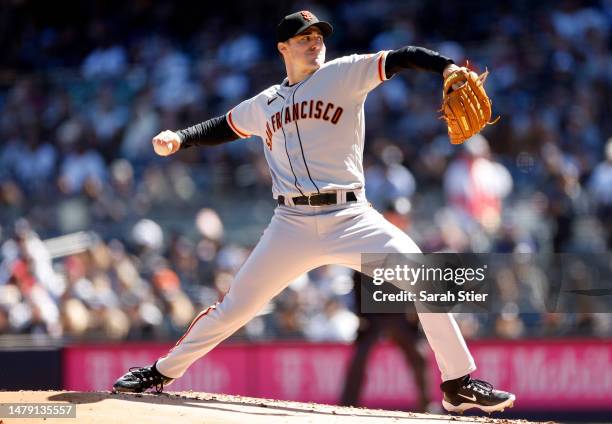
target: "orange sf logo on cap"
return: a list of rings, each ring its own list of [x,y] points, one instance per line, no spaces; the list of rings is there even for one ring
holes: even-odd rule
[[[314,17],[314,16],[311,12],[307,11],[301,11],[301,16],[307,21],[311,21]]]

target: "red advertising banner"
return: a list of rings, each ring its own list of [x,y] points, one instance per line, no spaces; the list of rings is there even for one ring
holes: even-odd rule
[[[521,341],[513,342],[485,341],[471,342],[470,347],[479,368],[474,375],[517,394],[516,408],[527,410],[612,410],[612,342],[592,340],[561,340],[557,341]],[[338,403],[352,351],[351,345],[333,344],[284,343],[264,344],[228,344],[220,346],[195,363],[184,376],[173,383],[169,390],[176,391],[189,390],[333,404]],[[116,378],[130,367],[146,365],[167,352],[171,345],[151,344],[127,344],[123,345],[81,345],[66,347],[64,354],[64,389],[82,391],[109,390]],[[415,405],[416,393],[412,373],[400,351],[392,345],[382,344],[374,350],[368,361],[361,401],[362,406],[407,409]],[[432,354],[430,360],[430,389],[433,400],[440,400],[439,376]]]

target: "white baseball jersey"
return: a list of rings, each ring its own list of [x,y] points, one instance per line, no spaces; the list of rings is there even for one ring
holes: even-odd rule
[[[340,189],[357,189],[365,186],[362,162],[365,129],[364,104],[368,93],[386,79],[384,70],[387,50],[371,55],[350,55],[327,62],[321,68],[299,83],[290,86],[286,78],[282,84],[273,86],[236,106],[227,113],[226,118],[232,129],[243,139],[257,134],[264,142],[265,155],[269,165],[273,183],[272,190],[275,199],[279,194],[293,196]]]

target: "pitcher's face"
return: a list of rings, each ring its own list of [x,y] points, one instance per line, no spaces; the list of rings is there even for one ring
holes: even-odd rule
[[[282,43],[278,43],[278,47],[284,57],[285,62],[289,65],[296,66],[306,70],[315,71],[325,63],[325,57],[326,49],[321,31],[314,26]]]

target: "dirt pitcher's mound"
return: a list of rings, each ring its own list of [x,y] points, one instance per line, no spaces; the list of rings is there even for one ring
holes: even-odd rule
[[[108,392],[61,392],[39,391],[21,391],[17,392],[0,392],[0,403],[55,403],[74,404],[76,408],[76,418],[50,418],[44,419],[0,417],[0,424],[17,423],[53,423],[106,424],[110,423],[143,424],[192,423],[221,424],[269,424],[288,423],[293,424],[310,423],[323,424],[340,423],[344,424],[379,423],[435,424],[456,423],[493,423],[504,424],[529,422],[498,419],[449,416],[356,408],[234,396],[191,392],[183,392],[156,394],[112,394]]]

